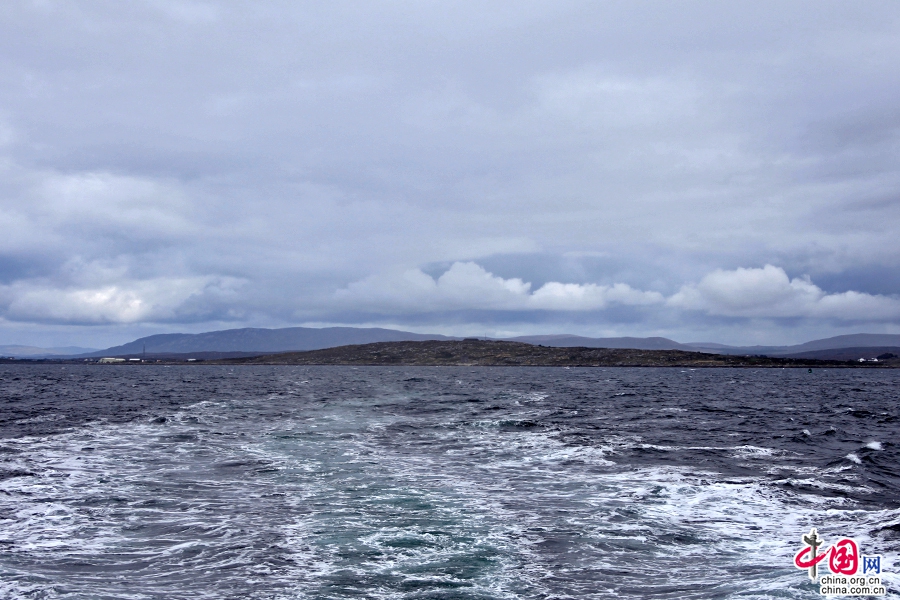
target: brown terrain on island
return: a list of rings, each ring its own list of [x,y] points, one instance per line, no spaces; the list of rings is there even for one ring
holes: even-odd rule
[[[384,342],[343,346],[311,351],[272,354],[263,356],[206,361],[221,364],[311,365],[476,366],[658,367],[900,367],[900,359],[890,359],[879,363],[754,356],[725,355],[675,350],[612,349],[577,347],[551,347],[515,342],[467,339],[462,341],[428,341]]]

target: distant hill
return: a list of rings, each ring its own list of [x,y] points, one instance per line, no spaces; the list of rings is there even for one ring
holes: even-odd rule
[[[880,357],[884,360],[900,357],[900,347],[894,346],[874,346],[870,347],[858,347],[815,350],[784,355],[778,355],[787,358],[831,360],[840,360],[840,361],[865,359],[869,360]]]
[[[0,356],[8,357],[27,358],[39,358],[67,356],[84,354],[97,351],[93,348],[86,348],[73,346],[46,348],[22,345],[0,345]]]
[[[792,353],[841,348],[888,347],[895,347],[900,346],[900,335],[896,334],[852,334],[839,336],[807,342],[803,344],[788,347]]]
[[[775,357],[756,357],[721,355],[675,350],[648,350],[616,348],[552,347],[518,342],[465,339],[460,341],[385,342],[361,345],[351,345],[312,351],[213,361],[222,364],[323,365],[460,366],[563,366],[567,367],[616,366],[763,367],[853,367],[871,368],[875,366],[900,367],[900,362],[883,363],[824,361]]]
[[[235,329],[193,334],[176,333],[148,336],[123,345],[100,351],[85,351],[77,348],[35,349],[49,352],[32,354],[5,352],[0,345],[0,355],[28,357],[53,356],[59,354],[79,354],[83,357],[118,356],[157,355],[200,353],[230,353],[263,354],[282,352],[317,350],[342,346],[386,342],[458,340],[459,338],[433,334],[423,334],[380,328],[331,327],[323,328],[291,327],[278,329],[250,328]],[[846,348],[885,348],[900,347],[900,335],[886,334],[858,334],[833,337],[791,346],[731,346],[713,343],[681,343],[662,337],[626,337],[594,338],[567,334],[520,336],[504,340],[548,347],[572,347],[649,350],[677,350],[718,354],[814,357],[807,353]],[[50,350],[74,350],[51,354]]]
[[[710,353],[736,355],[799,356],[804,353],[845,348],[890,347],[900,346],[900,335],[890,334],[856,334],[839,336],[788,346],[732,346],[716,343],[680,343],[667,338],[658,337],[639,338],[635,337],[594,338],[562,334],[560,335],[541,335],[513,337],[508,340],[553,347],[577,347],[621,349],[670,350],[698,351]],[[804,354],[802,358],[813,358],[812,354]]]
[[[900,334],[851,334],[816,340],[801,344],[788,346],[730,346],[713,343],[689,343],[684,345],[690,349],[727,354],[761,354],[773,356],[792,356],[810,352],[848,348],[863,348],[896,347],[900,346]],[[812,358],[811,354],[803,357]]]
[[[595,338],[564,334],[560,335],[545,335],[521,336],[507,339],[511,341],[554,347],[576,347],[622,349],[662,350],[675,350],[696,351],[697,349],[666,338],[658,337],[640,338],[632,337]]]
[[[267,353],[315,350],[345,345],[395,341],[451,340],[456,338],[439,335],[419,334],[390,329],[339,327],[315,328],[294,327],[277,329],[248,328],[217,331],[195,334],[163,334],[148,336],[123,345],[84,354],[85,357],[140,355],[145,352],[150,355],[195,353],[200,352],[218,352]]]
[[[684,345],[694,351],[700,351],[720,354],[739,355],[778,355],[784,352],[790,352],[797,346],[731,346],[722,344],[710,343],[688,343]]]

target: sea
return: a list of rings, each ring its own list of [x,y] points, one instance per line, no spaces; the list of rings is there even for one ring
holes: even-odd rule
[[[862,556],[878,556],[886,598],[900,595],[900,369],[851,369],[404,367],[0,364],[0,598],[176,599],[180,598],[343,599],[815,598],[820,587],[792,562],[813,527],[828,546],[851,537]]]

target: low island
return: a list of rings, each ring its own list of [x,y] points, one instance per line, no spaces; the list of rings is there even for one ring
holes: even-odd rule
[[[671,350],[614,349],[578,347],[552,347],[515,342],[468,339],[460,341],[418,341],[384,342],[336,347],[318,350],[272,354],[262,356],[230,358],[204,362],[222,364],[312,365],[475,366],[548,366],[571,367],[900,367],[900,360],[895,359],[876,363],[759,356],[742,356]]]

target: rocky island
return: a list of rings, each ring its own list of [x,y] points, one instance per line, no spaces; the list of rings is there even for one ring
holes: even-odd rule
[[[206,361],[221,364],[315,365],[472,366],[494,366],[643,367],[846,367],[900,366],[900,359],[877,363],[756,356],[737,356],[675,350],[651,350],[574,347],[550,347],[516,342],[467,339],[460,341],[414,341],[384,342],[343,346],[311,351],[281,353],[262,356]]]

